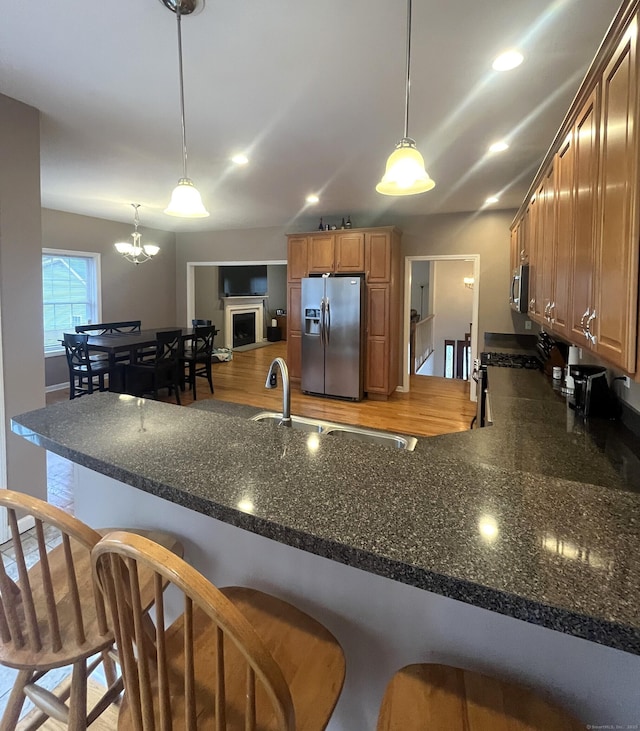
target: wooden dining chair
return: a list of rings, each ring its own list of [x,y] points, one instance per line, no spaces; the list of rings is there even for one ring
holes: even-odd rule
[[[215,393],[212,378],[212,358],[214,343],[214,338],[217,331],[214,326],[197,326],[195,330],[190,349],[184,351],[181,361],[185,370],[185,379],[192,391],[194,402],[197,398],[196,383],[197,376],[207,378],[211,393]]]
[[[585,731],[586,727],[559,707],[527,688],[478,673],[450,666],[437,664],[413,664],[403,668],[393,676],[385,692],[378,719],[377,731],[423,731],[430,729],[442,731]]]
[[[48,716],[66,724],[71,731],[82,731],[120,695],[123,684],[114,664],[113,635],[101,595],[94,588],[91,567],[91,551],[101,538],[101,534],[62,510],[34,497],[9,490],[0,490],[0,506],[6,509],[13,543],[15,564],[4,551],[0,563],[0,664],[16,669],[18,673],[0,722],[0,731],[15,731],[26,697],[34,703],[36,710],[29,718],[29,728],[37,728]],[[108,689],[87,714],[87,678],[102,661]],[[58,696],[45,689],[40,683],[48,672],[66,666],[72,666],[71,681]],[[155,591],[151,575],[148,571],[142,578],[141,592],[143,612],[148,612],[154,601]],[[171,535],[154,531],[142,531],[145,535],[164,544],[168,550],[182,555],[182,545]],[[21,536],[18,525],[18,513],[35,521],[35,538]],[[147,613],[144,622],[150,631],[152,624]]]
[[[212,324],[212,320],[208,319],[198,319],[194,318],[193,320],[192,318],[192,327],[211,326]]]
[[[319,731],[326,728],[344,683],[345,663],[341,646],[325,627],[295,607],[271,595],[241,587],[218,589],[191,566],[146,538],[121,532],[108,535],[93,549],[93,569],[109,605],[122,664],[125,689],[118,729],[181,731],[241,729],[247,731]],[[152,640],[142,627],[139,597],[139,574],[144,567],[156,573],[156,635]],[[177,599],[183,613],[165,629],[165,597]],[[161,595],[162,581],[170,581],[172,592]]]
[[[71,400],[82,395],[91,394],[96,390],[103,391],[108,390],[105,381],[105,376],[110,374],[111,370],[108,364],[105,360],[91,357],[88,344],[89,335],[78,333],[65,333],[63,341],[69,372],[69,379],[70,387],[69,392]]]
[[[183,352],[182,330],[171,330],[169,331],[160,331],[156,333],[156,346],[155,355],[152,360],[148,360],[148,354],[144,348],[136,352],[136,362],[129,364],[125,366],[125,379],[127,392],[140,397],[150,392],[157,400],[159,388],[167,388],[170,394],[174,391],[177,404],[180,404],[181,372],[181,360]]]

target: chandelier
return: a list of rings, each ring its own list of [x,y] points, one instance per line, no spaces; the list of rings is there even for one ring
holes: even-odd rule
[[[138,230],[139,224],[139,216],[138,211],[140,204],[130,204],[134,209],[134,231],[131,235],[133,242],[119,242],[115,243],[116,250],[127,260],[135,264],[143,263],[149,260],[161,250],[157,245],[149,244],[141,245],[141,234]]]

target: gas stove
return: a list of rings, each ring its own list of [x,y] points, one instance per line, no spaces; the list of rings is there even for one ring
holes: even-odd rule
[[[534,355],[505,353],[497,352],[482,352],[480,359],[481,365],[486,365],[502,367],[517,368],[521,368],[533,370],[541,370],[542,364],[538,357]]]

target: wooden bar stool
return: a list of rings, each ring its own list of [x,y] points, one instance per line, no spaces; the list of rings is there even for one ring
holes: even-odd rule
[[[93,550],[93,570],[109,605],[122,664],[125,690],[118,722],[118,729],[231,730],[256,731],[320,731],[326,728],[344,683],[345,663],[341,646],[326,628],[297,608],[268,594],[242,587],[218,589],[190,565],[146,538],[118,531],[105,537]],[[156,626],[154,639],[142,628],[139,593],[139,574],[145,568],[155,573],[156,595],[155,600]],[[167,614],[161,589],[164,580],[172,583],[172,601],[178,590],[183,612],[166,630],[164,618]]]
[[[377,731],[485,731],[585,731],[585,726],[557,706],[543,699],[529,689],[488,676],[454,667],[435,664],[415,664],[404,667],[393,676],[385,692],[378,719]]]
[[[101,595],[94,590],[91,568],[91,549],[102,539],[99,533],[64,511],[34,497],[8,490],[0,490],[0,506],[7,509],[17,568],[17,577],[10,576],[9,558],[4,553],[0,562],[0,664],[19,670],[0,723],[0,731],[15,731],[26,696],[35,704],[37,711],[29,716],[29,728],[38,728],[49,716],[67,725],[73,731],[83,730],[121,694],[123,685],[114,665],[114,638]],[[109,688],[87,716],[87,678],[102,661]],[[71,683],[57,696],[37,684],[49,670],[72,665]],[[19,532],[17,511],[32,517],[35,522],[35,545],[26,550],[27,541],[33,544],[33,538],[23,539]],[[153,605],[155,594],[151,573],[141,576],[142,606],[144,613]],[[181,555],[183,546],[174,538],[164,533],[148,531],[150,535]],[[146,627],[153,626],[146,614]]]

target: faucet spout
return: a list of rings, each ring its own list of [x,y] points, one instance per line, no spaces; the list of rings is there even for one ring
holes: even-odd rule
[[[281,425],[291,427],[290,402],[290,386],[288,369],[285,360],[280,357],[274,359],[270,365],[265,384],[265,388],[271,389],[276,387],[275,378],[272,384],[272,377],[275,373],[278,367],[281,374],[283,389],[283,404]]]

